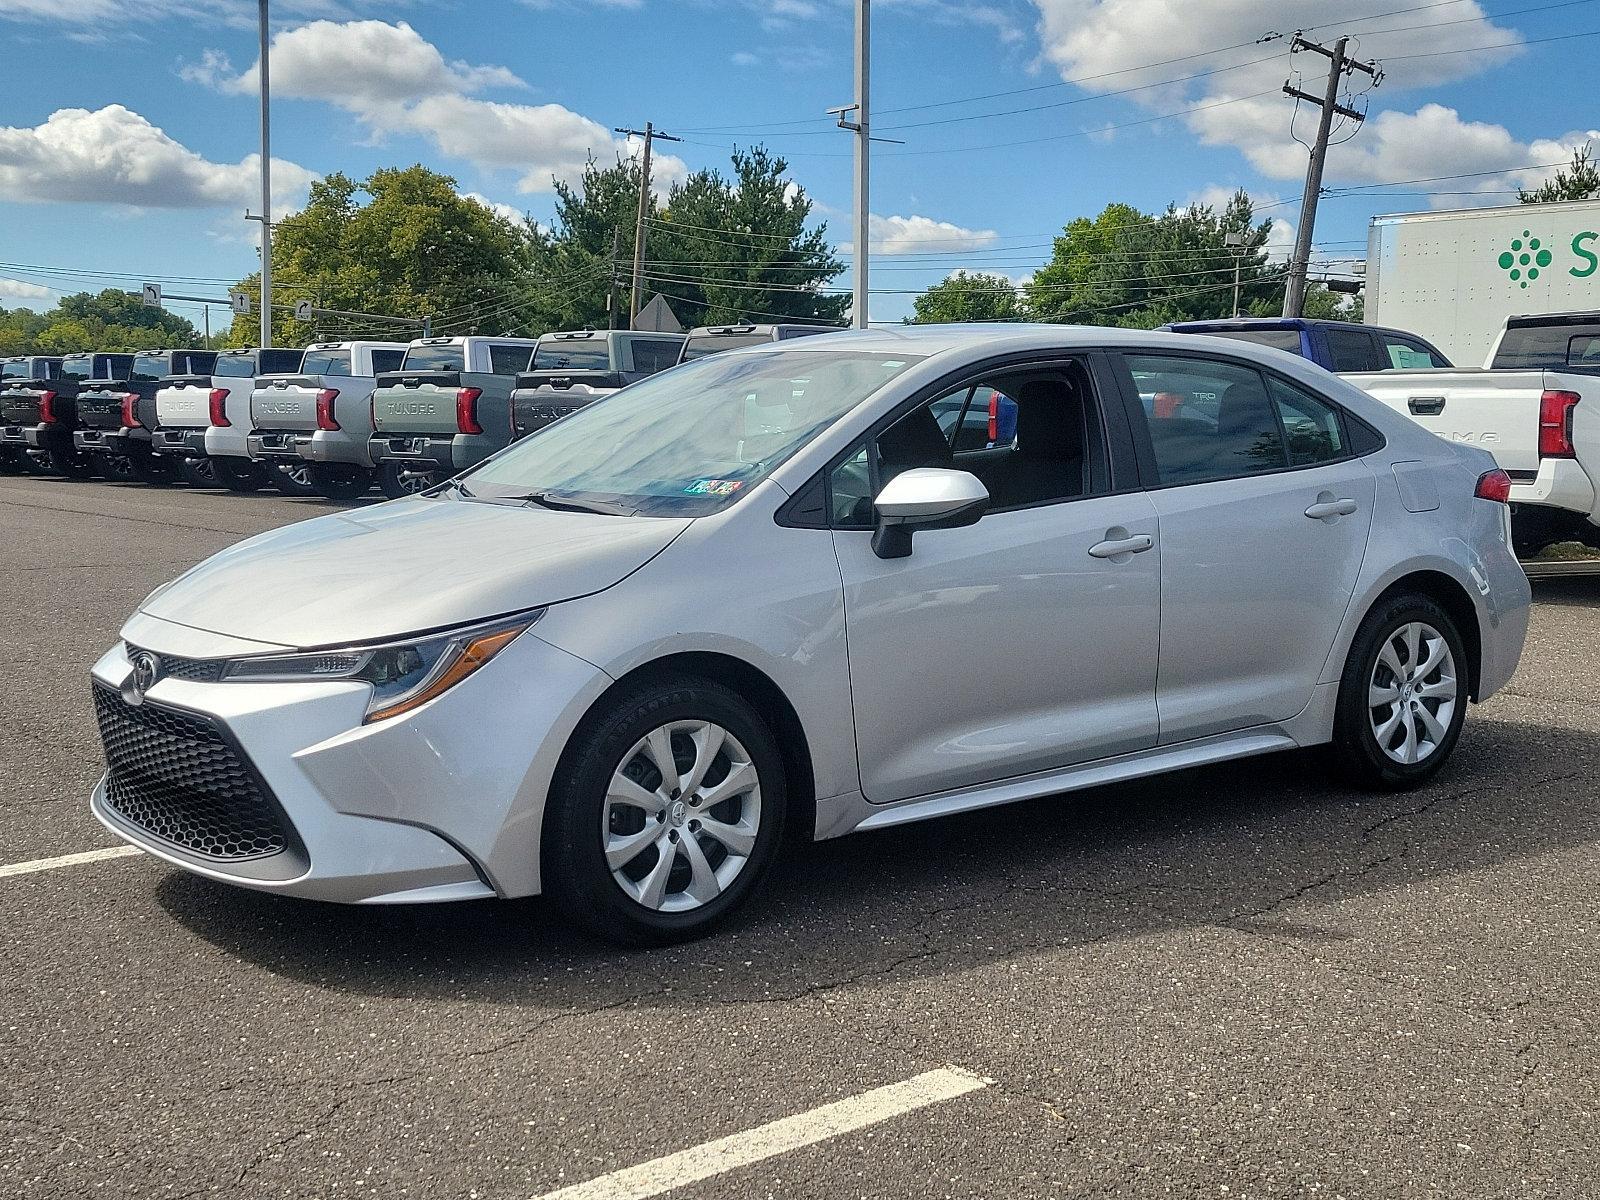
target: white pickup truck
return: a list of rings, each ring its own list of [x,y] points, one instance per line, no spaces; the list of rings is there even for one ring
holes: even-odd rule
[[[1472,444],[1490,452],[1511,478],[1512,519],[1518,552],[1527,556],[1552,543],[1572,539],[1600,545],[1600,392],[1600,312],[1509,318],[1484,368],[1404,370],[1341,376],[1446,440]]]

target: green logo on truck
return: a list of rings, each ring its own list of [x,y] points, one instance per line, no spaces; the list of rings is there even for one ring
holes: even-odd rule
[[[1552,252],[1542,247],[1539,239],[1531,236],[1530,231],[1525,230],[1520,238],[1513,239],[1509,250],[1501,253],[1498,259],[1499,266],[1508,273],[1511,280],[1518,282],[1521,288],[1527,288],[1530,282],[1539,278],[1541,269],[1548,268],[1553,260]]]

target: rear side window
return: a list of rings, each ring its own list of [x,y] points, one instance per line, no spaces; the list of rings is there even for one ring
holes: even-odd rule
[[[634,369],[639,372],[654,373],[677,364],[681,350],[681,343],[656,339],[635,339],[632,343]]]
[[[371,352],[371,358],[374,374],[399,370],[405,355],[405,350],[392,349],[376,349]],[[348,360],[346,365],[348,369]]]
[[[531,353],[527,346],[515,346],[493,345],[490,349],[491,373],[498,375],[516,375],[528,369]]]
[[[462,371],[464,364],[464,354],[461,345],[413,345],[406,350],[402,365],[403,369],[410,371]]]
[[[261,352],[259,358],[259,374],[269,374],[300,372],[305,352],[289,349],[269,349]]]
[[[1332,369],[1337,372],[1366,372],[1391,369],[1388,359],[1379,357],[1376,343],[1371,335],[1364,331],[1341,329],[1327,329],[1325,333],[1329,350]]]
[[[1317,396],[1275,377],[1268,377],[1268,388],[1284,430],[1291,466],[1301,466],[1336,460],[1345,457],[1348,453],[1339,412]]]
[[[307,350],[298,372],[310,375],[350,375],[352,372],[350,351],[344,349],[316,350]]]
[[[1145,412],[1160,484],[1173,485],[1242,477],[1282,469],[1288,465],[1288,455],[1274,402],[1261,373],[1244,366],[1198,358],[1134,355],[1127,358]]]

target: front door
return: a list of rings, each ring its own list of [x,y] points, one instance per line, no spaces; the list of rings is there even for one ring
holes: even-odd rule
[[[1143,492],[1109,495],[1103,417],[1089,371],[1080,361],[1009,373],[966,385],[907,415],[837,470],[833,483],[834,542],[843,577],[853,705],[863,793],[870,802],[885,803],[1005,779],[1150,747],[1158,736],[1155,701],[1161,560],[1154,506]],[[897,471],[920,465],[969,469],[990,489],[991,510],[972,527],[918,532],[909,558],[880,559],[871,551],[871,496]],[[992,443],[974,430],[993,430]]]

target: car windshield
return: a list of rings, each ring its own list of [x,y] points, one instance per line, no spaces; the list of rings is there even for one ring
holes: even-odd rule
[[[767,343],[772,340],[769,334],[761,331],[737,334],[712,334],[692,336],[685,342],[681,361],[686,362],[724,351]]]
[[[610,354],[607,340],[603,338],[591,339],[581,339],[541,341],[534,352],[529,370],[608,370],[610,366]]]
[[[728,506],[829,425],[919,359],[860,352],[774,351],[711,358],[650,377],[567,417],[497,455],[462,478],[471,493],[493,500],[527,496],[560,507],[585,501],[648,516],[701,516]]]
[[[310,375],[351,375],[351,352],[347,349],[329,349],[325,350],[309,349],[306,353],[299,373]]]

